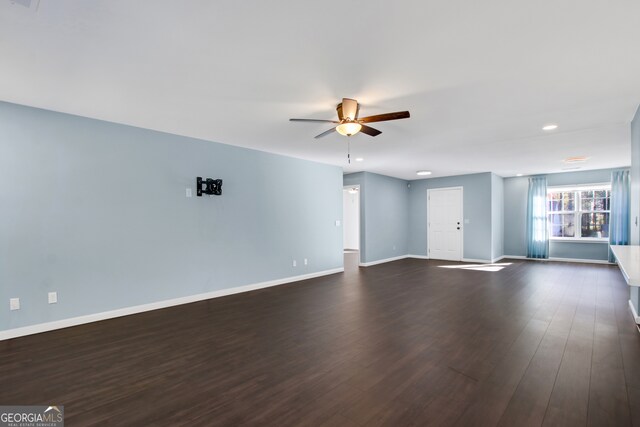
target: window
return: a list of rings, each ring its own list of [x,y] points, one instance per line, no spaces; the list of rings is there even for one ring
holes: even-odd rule
[[[547,193],[547,210],[548,226],[551,239],[560,240],[606,240],[609,236],[610,194],[610,184],[604,185],[594,185],[579,187],[549,187]]]

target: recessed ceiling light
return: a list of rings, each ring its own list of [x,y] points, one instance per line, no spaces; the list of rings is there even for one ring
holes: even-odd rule
[[[517,177],[520,177],[524,175],[521,173],[516,174]]]
[[[568,164],[585,162],[589,159],[589,157],[583,156],[575,156],[573,157],[569,157],[563,160],[564,163],[570,163]]]
[[[355,159],[356,162],[360,162],[364,161],[364,158],[360,157],[356,158]]]
[[[542,127],[543,130],[548,131],[554,130],[558,128],[558,125],[556,124],[548,124]]]
[[[417,175],[422,176],[431,175],[432,173],[431,171],[423,170],[415,172]]]
[[[575,167],[566,167],[561,169],[565,171],[572,170],[577,170],[582,168],[578,166],[573,166]]]

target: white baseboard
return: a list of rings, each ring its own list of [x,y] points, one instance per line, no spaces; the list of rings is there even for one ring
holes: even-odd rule
[[[410,257],[407,255],[404,255],[400,256],[384,259],[369,262],[365,263],[360,262],[359,266],[363,267],[367,267],[379,264],[395,261],[407,258]]]
[[[474,263],[485,264],[489,264],[493,262],[491,260],[483,259],[482,259],[462,258],[462,262]]]
[[[604,260],[600,260],[582,259],[566,258],[550,257],[549,259],[550,261],[561,262],[583,263],[602,264],[609,264],[613,265],[615,263],[611,263],[608,261]]]
[[[422,259],[429,259],[429,257],[425,255],[416,255],[411,254],[407,255],[407,258]]]
[[[500,261],[506,257],[503,255],[496,258],[493,258],[491,261],[492,264]]]
[[[567,258],[551,257],[547,259],[529,258],[525,256],[506,255],[502,258],[530,260],[533,261],[540,261],[563,262],[579,263],[600,264],[608,264],[612,265],[616,264],[605,260],[582,259],[574,258]]]
[[[633,317],[636,324],[640,324],[640,318],[637,313],[635,308],[631,300],[629,300],[628,303],[629,307]]]
[[[38,333],[80,325],[139,313],[221,297],[280,285],[332,274],[343,272],[344,268],[333,269],[268,281],[247,285],[177,298],[103,312],[44,323],[0,331],[0,341]]]

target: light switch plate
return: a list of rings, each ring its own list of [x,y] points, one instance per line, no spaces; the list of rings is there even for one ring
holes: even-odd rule
[[[335,226],[338,227],[341,225],[341,221],[340,220],[336,220],[335,222]]]
[[[48,295],[48,302],[49,304],[53,304],[57,303],[57,292],[49,292]]]
[[[19,298],[10,298],[10,310],[19,310],[20,308],[20,302]]]
[[[192,189],[190,188],[186,188],[185,193],[187,198],[193,197],[192,196]]]

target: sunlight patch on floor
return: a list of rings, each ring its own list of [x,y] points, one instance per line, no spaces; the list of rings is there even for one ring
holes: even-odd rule
[[[476,264],[454,265],[443,265],[438,267],[444,268],[457,269],[473,270],[482,271],[496,272],[501,270],[507,266],[511,265],[513,263],[497,263],[493,264]]]

